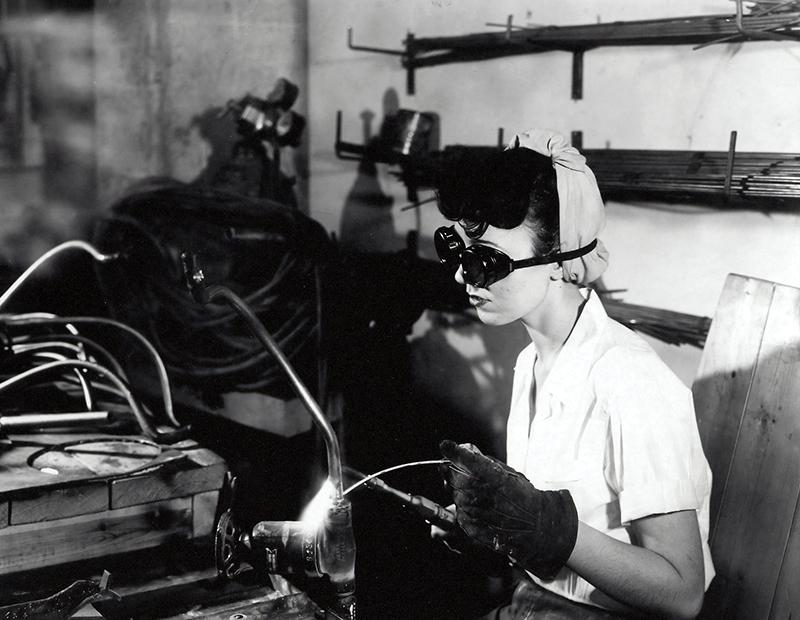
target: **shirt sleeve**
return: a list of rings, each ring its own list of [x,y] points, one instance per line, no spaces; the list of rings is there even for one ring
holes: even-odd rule
[[[691,392],[649,348],[629,348],[617,347],[603,357],[602,388],[602,401],[609,420],[609,438],[605,462],[605,473],[608,484],[618,495],[621,522],[624,526],[636,519],[651,515],[699,508],[710,487],[710,472],[700,443]]]

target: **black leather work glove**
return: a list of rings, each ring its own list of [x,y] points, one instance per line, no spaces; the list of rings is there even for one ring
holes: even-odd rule
[[[438,540],[443,544],[453,553],[460,557],[472,571],[489,576],[498,577],[509,575],[512,564],[506,555],[487,548],[466,535],[463,529],[457,525],[453,529],[446,531],[435,526],[431,527],[431,535],[433,539]],[[456,512],[455,506],[449,506],[447,509],[454,513]]]
[[[457,510],[457,522],[469,537],[492,550],[506,554],[520,567],[543,579],[552,579],[568,560],[576,541],[578,525],[577,512],[569,490],[542,491],[534,487],[525,476],[497,460],[484,455],[474,446],[446,440],[440,443],[441,454],[451,463],[442,467],[446,483],[451,487]]]

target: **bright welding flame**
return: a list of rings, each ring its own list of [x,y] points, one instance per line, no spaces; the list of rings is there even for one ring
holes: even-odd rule
[[[315,529],[321,526],[328,511],[333,506],[334,486],[327,477],[317,493],[308,504],[302,513],[300,521],[309,529]]]

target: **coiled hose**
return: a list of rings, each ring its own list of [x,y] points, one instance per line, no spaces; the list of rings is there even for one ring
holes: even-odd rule
[[[293,208],[278,203],[175,182],[151,185],[143,191],[132,193],[112,206],[111,215],[99,223],[94,241],[98,247],[122,253],[123,258],[97,274],[113,315],[141,330],[156,347],[174,378],[205,390],[228,391],[258,391],[286,398],[292,391],[274,358],[258,343],[236,313],[225,305],[198,306],[182,284],[181,252],[191,252],[202,258],[208,279],[228,287],[247,302],[309,385],[319,384],[320,370],[320,274],[331,254],[332,243],[321,226]]]

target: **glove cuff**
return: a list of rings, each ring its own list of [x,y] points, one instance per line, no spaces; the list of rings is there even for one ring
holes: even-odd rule
[[[518,549],[510,550],[509,554],[519,566],[527,570],[542,580],[552,580],[569,559],[576,543],[579,519],[573,499],[568,489],[557,491],[540,491],[543,495],[543,509],[540,513],[541,518],[533,536],[538,540],[531,544],[522,544]]]

